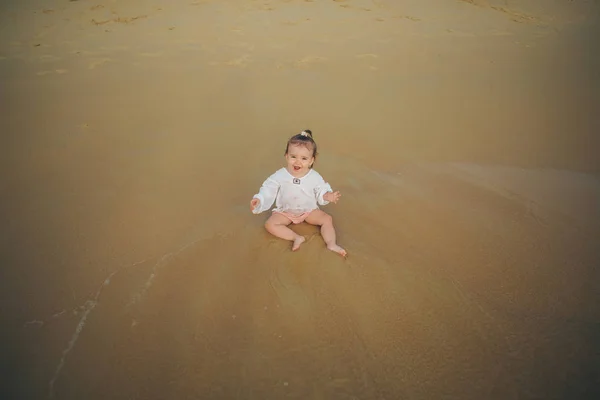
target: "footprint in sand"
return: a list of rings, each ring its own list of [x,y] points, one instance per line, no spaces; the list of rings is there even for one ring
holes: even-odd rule
[[[513,21],[519,23],[539,23],[543,21],[534,16],[516,11],[511,9],[512,8],[491,5],[488,0],[459,0],[459,1],[471,4],[478,7],[487,8],[505,14]]]
[[[97,26],[99,26],[111,23],[116,23],[129,24],[142,19],[146,19],[149,17],[146,15],[138,15],[140,16],[128,17],[116,17],[111,19],[103,20],[99,20],[93,19],[92,18],[91,23]]]
[[[94,19],[91,20],[91,21],[94,25],[98,26],[110,23],[113,20],[104,20],[98,21]]]
[[[272,11],[277,9],[271,5],[271,3],[266,2],[262,4],[253,4],[243,8],[246,10],[257,10]]]
[[[237,28],[232,28],[230,31],[234,33],[242,36],[246,34],[245,33],[243,29],[241,28],[239,28],[235,27]]]
[[[392,18],[399,19],[405,19],[415,22],[423,21],[421,19],[414,17],[406,15],[397,15],[392,17]]]
[[[110,58],[102,58],[98,59],[92,60],[88,66],[88,69],[95,69],[95,68],[105,64],[112,61]]]
[[[515,11],[507,8],[494,6],[489,7],[494,10],[508,15],[511,20],[518,23],[530,23],[541,22],[541,20],[533,16]]]
[[[249,64],[250,56],[248,55],[244,55],[242,56],[232,60],[221,62],[211,62],[210,65],[216,66],[221,65],[237,67],[241,68],[245,68]]]
[[[50,74],[63,74],[68,72],[68,70],[64,69],[56,69],[54,70],[50,70],[37,72],[36,75],[41,76],[47,75]]]
[[[41,62],[49,62],[56,61],[60,60],[60,57],[58,57],[51,55],[42,55],[38,57]]]
[[[326,58],[317,56],[307,56],[303,58],[292,62],[291,64],[292,68],[303,69],[311,68],[314,64],[319,64],[326,60]],[[277,63],[277,69],[282,69],[287,66],[283,63]]]
[[[515,41],[515,44],[526,48],[530,48],[535,47],[535,44],[533,43],[527,43],[519,41]]]
[[[370,53],[363,53],[365,54],[361,54],[355,55],[356,58],[363,59],[376,59],[380,57],[376,54]],[[372,71],[377,71],[379,68],[373,65],[368,65],[368,69]]]

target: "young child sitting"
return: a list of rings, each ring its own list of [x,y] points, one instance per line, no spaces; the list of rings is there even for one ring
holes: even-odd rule
[[[286,166],[277,171],[264,181],[259,191],[251,201],[251,209],[254,214],[259,214],[269,209],[275,201],[276,206],[265,224],[266,230],[275,236],[286,240],[293,241],[292,250],[296,251],[306,239],[302,236],[297,234],[288,227],[291,223],[298,224],[304,222],[321,227],[321,234],[329,250],[336,252],[345,257],[347,252],[336,243],[336,235],[331,216],[319,209],[318,205],[326,205],[332,202],[336,204],[342,195],[337,191],[333,192],[331,187],[318,172],[312,169],[317,153],[317,147],[310,130],[305,130],[288,140],[285,153]]]

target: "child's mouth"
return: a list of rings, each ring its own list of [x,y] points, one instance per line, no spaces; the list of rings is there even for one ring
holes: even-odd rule
[[[301,167],[297,166],[295,166],[293,167],[295,171],[296,171],[300,170]]]

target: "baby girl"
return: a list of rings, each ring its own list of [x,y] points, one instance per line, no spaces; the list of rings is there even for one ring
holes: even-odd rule
[[[265,224],[266,230],[275,236],[286,240],[293,241],[292,250],[296,251],[306,239],[293,231],[287,226],[292,223],[297,224],[304,222],[321,227],[321,234],[329,250],[336,252],[345,257],[347,252],[336,243],[336,235],[331,216],[319,209],[318,205],[326,205],[331,202],[336,203],[340,199],[341,195],[338,191],[334,192],[331,187],[318,172],[312,169],[317,153],[317,147],[310,130],[305,130],[290,138],[287,144],[285,154],[286,166],[277,171],[264,181],[259,191],[251,201],[251,209],[254,214],[259,214],[269,209],[275,201],[276,206]]]

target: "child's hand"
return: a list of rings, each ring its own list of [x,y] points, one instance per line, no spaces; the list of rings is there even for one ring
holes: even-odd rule
[[[327,192],[323,197],[325,201],[336,203],[338,202],[341,196],[340,192],[338,191],[334,192]]]
[[[251,201],[250,206],[251,204],[251,211],[255,211],[253,210],[260,204],[260,200],[257,198],[253,198]]]

